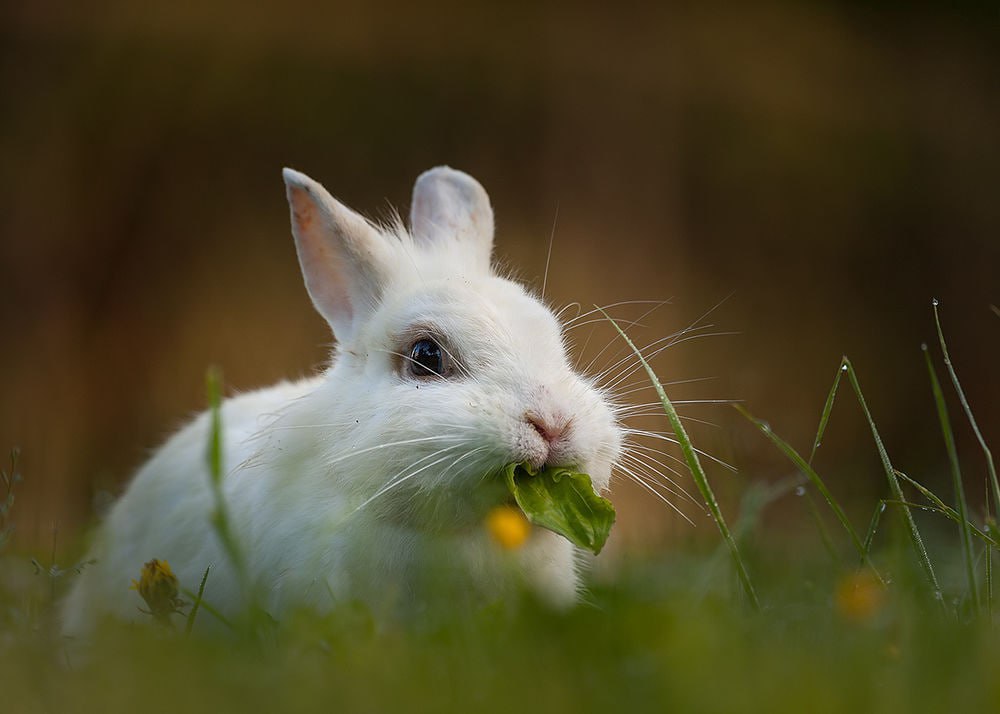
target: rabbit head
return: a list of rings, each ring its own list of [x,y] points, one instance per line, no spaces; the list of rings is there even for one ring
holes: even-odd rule
[[[409,231],[400,225],[380,229],[337,201],[319,184],[292,169],[284,170],[294,238],[307,289],[317,310],[331,326],[337,342],[334,360],[314,398],[334,431],[323,442],[330,479],[349,484],[359,505],[381,516],[424,529],[454,530],[479,521],[485,509],[506,498],[498,471],[509,463],[572,466],[590,475],[598,492],[606,490],[623,441],[612,406],[591,381],[575,372],[567,356],[560,324],[552,312],[520,285],[497,275],[491,266],[494,222],[489,198],[480,184],[464,173],[440,166],[419,176],[414,187]]]

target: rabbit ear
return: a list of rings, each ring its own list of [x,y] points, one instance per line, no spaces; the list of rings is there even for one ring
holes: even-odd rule
[[[485,270],[489,269],[494,229],[494,218],[488,195],[480,184],[469,175],[442,165],[425,172],[415,181],[411,210],[411,232],[416,242],[427,244],[449,244],[469,252],[474,263]]]
[[[391,257],[390,247],[380,232],[360,216],[333,198],[321,185],[302,173],[286,168],[283,173],[291,215],[292,230],[306,287],[317,310],[329,323],[339,341],[348,340],[355,333],[359,314],[375,306],[387,281]]]

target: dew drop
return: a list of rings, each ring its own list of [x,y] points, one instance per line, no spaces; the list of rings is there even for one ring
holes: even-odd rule
[[[923,352],[927,352],[928,348],[927,344],[925,343],[921,343],[921,349]]]
[[[815,447],[816,448],[818,449],[819,448],[822,446],[822,442],[816,442]]]
[[[881,513],[885,512],[887,505],[884,501],[880,505],[880,513]]]
[[[843,364],[841,367],[841,371],[843,372],[847,372],[848,370],[848,366],[847,364]]]
[[[939,301],[937,298],[933,298],[932,301],[932,306],[936,307],[939,305]]]
[[[805,487],[800,485],[796,487],[795,491],[795,495],[799,497],[804,496],[806,492],[806,491]]]

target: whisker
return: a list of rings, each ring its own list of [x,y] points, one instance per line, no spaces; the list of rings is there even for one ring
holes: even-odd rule
[[[677,440],[664,434],[651,431],[627,428],[623,430],[625,433],[650,438],[657,439],[674,444],[680,444]],[[734,473],[738,473],[738,469],[724,461],[696,447],[692,446],[693,450],[698,454],[713,461]]]
[[[569,303],[558,310],[554,315],[557,321],[562,325],[564,324],[562,320],[562,316],[565,311],[573,307],[576,307],[578,311],[583,309],[581,303],[573,301]],[[577,315],[573,319],[579,318],[579,311]]]
[[[423,443],[435,441],[454,440],[454,435],[441,434],[431,436],[388,442],[345,453],[325,462],[327,466],[367,453],[393,447],[419,443]],[[467,443],[463,441],[462,444]]]
[[[554,241],[554,237],[559,213],[559,206],[557,202],[551,231],[546,260],[541,293],[541,297],[544,298],[547,285],[547,280]]]
[[[354,509],[349,515],[353,515],[368,505],[381,496],[424,471],[450,458],[450,453],[421,467],[405,475],[394,477],[384,486]],[[441,453],[445,453],[463,445],[459,444],[439,451],[421,459],[418,463]]]
[[[488,451],[490,447],[484,445],[478,447],[459,456],[441,472],[437,481],[444,481],[451,469],[457,466],[463,460],[478,453]],[[484,473],[482,478],[486,478],[486,473]]]
[[[648,360],[663,350],[659,349],[650,355],[650,350],[657,346],[665,343],[664,349],[679,343],[686,336],[701,330],[710,329],[714,325],[706,325],[700,327],[686,328],[656,340],[639,348],[639,352]],[[622,365],[634,360],[637,364],[642,365],[637,355],[625,345],[621,345],[616,355],[624,353],[624,357],[605,369],[596,376],[599,380]],[[609,341],[608,346],[621,343],[613,338]]]
[[[643,479],[634,473],[627,467],[621,464],[616,464],[614,468],[625,475],[631,480],[653,494],[694,527],[695,523],[676,505],[643,480]]]
[[[639,454],[623,454],[623,458],[627,459],[634,466],[644,469],[646,474],[655,480],[658,485],[672,494],[698,505],[698,501],[685,489],[674,480],[654,467],[652,463],[681,477],[679,472],[649,457],[639,458]],[[663,481],[656,480],[661,477]]]
[[[739,334],[735,332],[716,332],[712,333],[701,333],[696,335],[692,335],[676,340],[670,342],[659,347],[650,353],[642,355],[647,363],[666,350],[677,345],[691,340],[704,338]],[[613,389],[615,385],[631,376],[645,367],[636,355],[636,360],[634,364],[620,374],[617,378],[606,386]]]
[[[592,309],[580,314],[565,324],[567,326],[571,325],[575,320],[581,319],[597,313],[603,310],[606,312],[618,307],[630,305],[652,305],[656,306],[646,313],[647,315],[654,310],[664,305],[671,304],[673,298],[669,298],[665,300],[634,300],[620,301],[608,304],[598,307],[596,306]]]

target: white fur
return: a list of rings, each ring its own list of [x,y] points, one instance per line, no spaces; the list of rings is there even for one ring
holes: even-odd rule
[[[505,553],[486,536],[481,520],[489,506],[504,499],[503,484],[486,477],[507,463],[522,461],[579,466],[604,491],[621,448],[622,434],[603,395],[568,363],[558,320],[520,285],[492,274],[489,263],[493,231],[492,211],[484,189],[468,175],[441,166],[418,178],[411,215],[413,230],[381,231],[342,205],[306,175],[284,170],[297,248],[310,295],[335,332],[338,344],[332,364],[322,376],[293,384],[286,383],[226,400],[222,409],[226,505],[246,563],[249,581],[273,617],[296,607],[327,608],[357,598],[376,609],[419,610],[424,595],[447,583],[477,599],[499,598],[510,585],[526,585],[553,602],[572,602],[578,587],[575,549],[563,538],[536,528],[525,549]],[[79,576],[64,606],[64,632],[85,635],[103,615],[129,620],[142,618],[140,597],[128,588],[146,560],[167,559],[183,585],[194,591],[206,566],[212,566],[204,599],[228,616],[239,614],[245,595],[209,521],[214,505],[205,458],[210,418],[203,413],[168,441],[138,473],[97,534],[90,556],[98,561]],[[417,379],[406,373],[404,358],[416,334],[438,335],[454,358],[455,372],[450,377]],[[558,426],[551,444],[542,437],[537,424]]]

